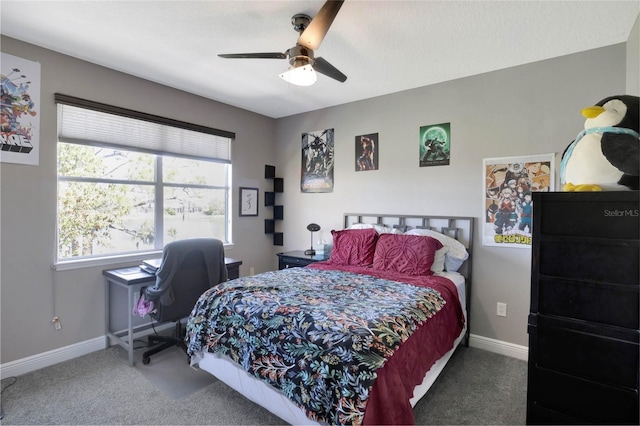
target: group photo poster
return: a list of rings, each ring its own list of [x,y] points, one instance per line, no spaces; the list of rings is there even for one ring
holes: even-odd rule
[[[0,153],[0,162],[34,165],[39,165],[40,99],[41,72],[40,63],[31,61],[1,52],[0,82],[1,104],[1,112],[0,139],[2,143]]]
[[[325,129],[327,130],[303,133],[301,140],[301,192],[306,193],[327,193],[333,191],[334,181],[334,129]]]
[[[419,150],[420,158],[419,163],[420,167],[446,165],[450,165],[451,133],[451,127],[449,122],[440,124],[424,126],[420,127],[420,145]]]
[[[355,170],[359,171],[378,170],[378,158],[379,152],[378,137],[378,133],[374,133],[355,137],[355,157],[356,159]]]
[[[532,192],[548,192],[554,190],[554,154],[541,154],[528,156],[493,158],[483,159],[484,191],[483,201],[484,217],[482,243],[487,246],[530,248],[532,240],[532,219],[533,209]]]

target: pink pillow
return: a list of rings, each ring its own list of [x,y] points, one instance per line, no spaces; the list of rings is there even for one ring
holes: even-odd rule
[[[374,256],[373,267],[375,269],[398,272],[411,275],[433,275],[431,268],[434,261],[436,251],[443,247],[439,241],[433,238],[429,237],[399,234],[381,234],[378,239]]]
[[[328,263],[336,265],[370,266],[373,262],[374,255],[378,234],[375,229],[354,229],[352,230],[331,231],[333,238],[333,248]]]

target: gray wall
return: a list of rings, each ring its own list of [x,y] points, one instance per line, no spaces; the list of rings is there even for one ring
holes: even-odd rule
[[[1,164],[1,265],[0,269],[1,297],[1,345],[0,362],[5,363],[104,335],[104,292],[101,271],[117,265],[53,272],[52,267],[55,250],[56,214],[56,111],[53,94],[57,92],[235,132],[237,137],[232,146],[234,199],[240,186],[261,188],[261,192],[270,188],[264,178],[264,165],[275,162],[273,146],[275,123],[272,119],[133,77],[9,38],[2,37],[2,51],[28,60],[40,62],[42,79],[40,121],[40,165],[32,166],[5,163]],[[235,246],[226,251],[228,256],[243,260],[241,275],[247,275],[251,266],[259,273],[272,269],[275,249],[263,233],[264,209],[260,209],[260,218],[239,218],[235,201],[233,207],[233,231]],[[50,322],[55,314],[61,318],[62,330],[55,331]]]
[[[625,44],[609,47],[466,78],[278,120],[276,135],[278,158],[277,163],[285,178],[284,204],[285,208],[284,232],[286,249],[303,249],[309,246],[309,234],[304,227],[314,221],[322,227],[325,239],[330,239],[330,230],[342,227],[342,213],[393,213],[474,216],[480,230],[484,210],[482,198],[483,179],[482,158],[562,152],[583,127],[584,120],[579,111],[609,95],[625,92]],[[527,323],[530,295],[530,249],[483,247],[479,241],[479,230],[476,239],[471,307],[471,334],[524,346],[528,346]],[[301,132],[335,128],[335,187],[332,193],[320,194],[300,193]],[[418,168],[419,126],[450,122],[452,139],[451,166]],[[355,172],[355,135],[379,132],[379,171]],[[505,302],[508,306],[508,318],[496,317],[496,302]]]
[[[626,59],[627,61],[626,90],[627,88],[626,94],[640,96],[640,14],[639,14],[632,29],[627,42],[627,55]]]
[[[285,235],[285,247],[273,247],[268,236],[263,235],[263,221],[271,212],[261,206],[259,218],[238,218],[234,202],[234,246],[227,255],[243,260],[241,275],[247,275],[251,266],[256,273],[277,268],[275,253],[281,250],[306,249],[310,242],[306,226],[311,221],[320,223],[327,239],[329,229],[341,227],[343,212],[451,214],[480,217],[482,213],[482,158],[562,151],[582,127],[581,108],[609,95],[625,92],[625,45],[620,45],[486,74],[281,119],[274,120],[75,59],[3,36],[1,51],[42,63],[41,155],[39,167],[1,163],[0,277],[1,343],[0,364],[103,336],[104,330],[103,266],[55,272],[51,270],[55,248],[56,182],[56,112],[52,94],[58,92],[236,132],[237,138],[233,145],[233,185],[271,190],[271,185],[263,177],[264,163],[276,165],[278,175],[285,178],[285,219],[281,225]],[[472,298],[472,332],[477,335],[526,346],[526,321],[529,299],[530,249],[484,248],[477,243],[474,264],[474,288]],[[336,187],[331,194],[302,194],[299,189],[301,132],[336,128]],[[423,168],[417,167],[418,131],[421,125],[452,122],[452,160],[450,166]],[[378,131],[381,144],[380,171],[354,172],[354,136]],[[496,301],[508,303],[508,318],[495,317]],[[55,314],[61,318],[63,329],[55,332],[50,321]]]

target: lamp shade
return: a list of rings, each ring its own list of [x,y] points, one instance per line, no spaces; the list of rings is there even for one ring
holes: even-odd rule
[[[318,224],[314,223],[309,223],[311,224],[307,225],[307,230],[309,230],[311,234],[311,244],[310,249],[305,251],[305,255],[310,255],[312,256],[316,254],[315,250],[313,248],[313,233],[319,231],[321,228]]]
[[[308,64],[303,66],[292,67],[287,71],[281,74],[280,73],[280,77],[286,81],[292,84],[300,86],[309,86],[314,84],[317,80],[317,75],[315,71],[311,65]]]
[[[307,227],[307,231],[308,230],[312,232],[316,232],[320,230],[321,228],[318,224],[314,223],[310,223]]]

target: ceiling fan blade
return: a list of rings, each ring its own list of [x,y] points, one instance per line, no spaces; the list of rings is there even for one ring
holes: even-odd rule
[[[226,58],[252,58],[275,59],[286,59],[287,57],[285,53],[275,52],[268,53],[249,53],[227,54],[218,54],[219,57]]]
[[[305,30],[301,34],[297,43],[303,46],[314,50],[318,49],[320,45],[342,5],[345,0],[328,0],[321,8],[316,16],[311,21]]]
[[[323,74],[336,80],[342,82],[346,81],[347,76],[345,75],[327,61],[321,57],[317,57],[319,58],[315,58],[315,62],[313,66],[314,70],[319,73]]]

